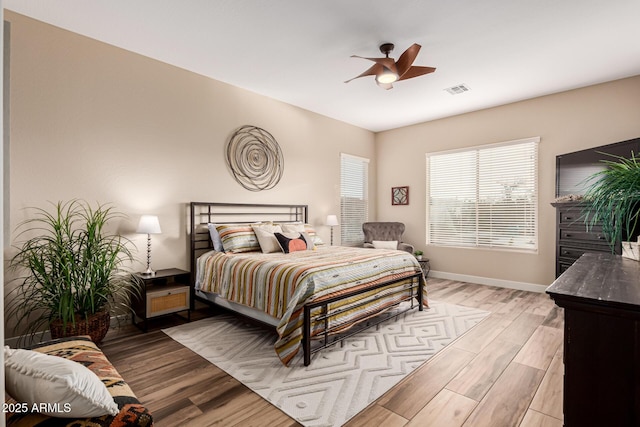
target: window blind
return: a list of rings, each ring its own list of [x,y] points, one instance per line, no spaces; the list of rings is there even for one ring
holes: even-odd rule
[[[342,153],[341,156],[341,185],[340,189],[341,199],[341,244],[344,246],[362,246],[364,242],[364,238],[362,230],[362,224],[368,220],[368,173],[369,159],[354,156]]]
[[[537,250],[538,243],[537,232],[537,183],[538,137],[450,152],[427,154],[427,244],[454,246],[527,250]]]

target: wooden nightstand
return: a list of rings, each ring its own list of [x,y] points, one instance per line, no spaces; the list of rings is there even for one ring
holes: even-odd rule
[[[133,323],[145,332],[147,331],[147,323],[148,319],[164,315],[178,313],[182,311],[187,311],[187,321],[190,321],[190,273],[184,270],[174,268],[155,271],[155,275],[149,275],[142,273],[133,273],[143,284],[141,289],[140,296],[135,295],[132,299]]]

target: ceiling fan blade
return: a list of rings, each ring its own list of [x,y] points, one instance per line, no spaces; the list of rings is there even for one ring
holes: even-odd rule
[[[357,58],[369,60],[374,62],[379,65],[381,65],[396,73],[397,73],[397,70],[395,61],[391,58],[373,58],[363,57],[355,55],[350,56],[353,58]]]
[[[410,68],[418,54],[421,48],[421,45],[415,43],[405,50],[396,62],[397,70],[400,77],[407,72]]]
[[[412,66],[403,74],[402,74],[398,80],[404,80],[416,77],[434,72],[437,69],[432,67],[416,66]]]
[[[374,64],[367,70],[361,74],[357,76],[346,81],[344,82],[347,83],[358,78],[372,75],[376,75],[382,72],[384,68],[382,65],[378,64]]]
[[[392,84],[390,83],[381,83],[376,80],[377,85],[382,88],[386,90],[389,90],[393,88]]]

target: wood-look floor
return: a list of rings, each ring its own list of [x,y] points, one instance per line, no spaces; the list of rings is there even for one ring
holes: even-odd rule
[[[428,285],[430,299],[489,310],[492,314],[469,332],[440,352],[346,424],[350,427],[380,425],[387,427],[415,426],[478,427],[549,427],[562,426],[563,330],[563,314],[545,294],[535,293],[429,278]],[[298,423],[214,365],[166,336],[160,329],[180,321],[168,317],[152,321],[150,331],[145,334],[130,326],[110,331],[102,346],[103,350],[139,398],[152,411],[157,426],[298,426]],[[194,313],[195,317],[210,316],[209,308]]]

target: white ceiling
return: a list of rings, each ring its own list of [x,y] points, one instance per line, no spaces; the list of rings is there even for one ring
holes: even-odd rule
[[[383,0],[4,0],[5,8],[152,58],[373,131],[380,131],[640,74],[640,0],[404,0],[392,2]],[[384,42],[395,43],[394,59],[414,42],[423,46],[414,64],[437,67],[436,73],[396,83],[389,92],[379,88],[371,76],[344,83],[372,65],[364,59],[350,58],[352,54],[373,57],[382,56],[377,47]],[[451,96],[443,89],[460,84],[468,85],[471,91]]]

